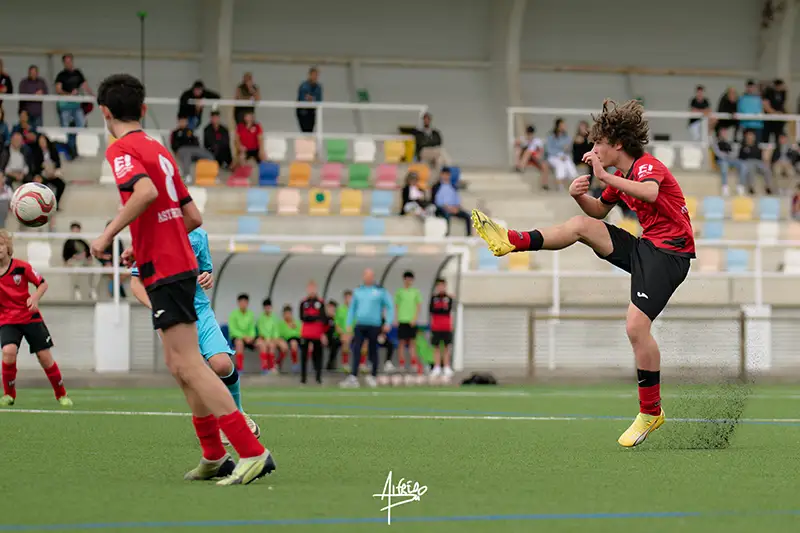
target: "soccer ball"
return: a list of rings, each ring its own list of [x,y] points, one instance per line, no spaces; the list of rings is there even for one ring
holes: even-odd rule
[[[51,216],[56,210],[57,204],[55,196],[52,190],[46,185],[36,182],[32,182],[20,186],[13,194],[10,205],[11,210],[22,225],[30,227],[38,227],[42,226],[48,222]]]

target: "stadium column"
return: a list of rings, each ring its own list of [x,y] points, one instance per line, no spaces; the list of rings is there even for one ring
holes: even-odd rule
[[[200,67],[201,78],[209,89],[218,91],[223,98],[233,98],[233,91],[236,81],[233,77],[232,64],[234,0],[202,0],[202,14],[201,29],[202,57]]]
[[[791,88],[792,43],[796,23],[800,9],[800,0],[780,0],[773,3],[773,19],[767,26],[761,28],[760,45],[759,70],[761,79],[769,79],[780,78],[786,80]]]
[[[490,80],[492,95],[492,100],[497,108],[496,116],[502,117],[503,123],[499,133],[505,141],[508,126],[507,121],[507,106],[522,106],[520,71],[521,39],[523,27],[523,21],[527,0],[493,0],[490,21]],[[522,120],[519,116],[515,122],[515,133],[519,133],[522,129]]]

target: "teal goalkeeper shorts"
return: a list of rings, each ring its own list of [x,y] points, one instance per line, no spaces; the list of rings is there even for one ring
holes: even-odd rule
[[[209,307],[202,309],[197,309],[197,313],[198,319],[196,323],[198,332],[199,344],[200,351],[203,357],[207,360],[217,354],[221,353],[230,355],[234,353],[231,349],[220,328],[213,310]]]

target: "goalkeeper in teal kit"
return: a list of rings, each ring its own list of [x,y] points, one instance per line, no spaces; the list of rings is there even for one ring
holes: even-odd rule
[[[243,412],[241,399],[239,375],[231,359],[233,353],[220,328],[210,302],[204,290],[213,287],[212,264],[207,233],[200,227],[189,233],[189,241],[197,260],[200,273],[194,299],[194,305],[198,319],[196,323],[198,333],[200,352],[210,366],[225,384],[229,390],[239,410]],[[131,288],[133,293],[141,303],[151,309],[151,304],[146,290],[138,277],[138,268],[134,265],[132,271]],[[248,425],[256,436],[260,435],[260,428],[249,416],[245,415]],[[223,442],[227,443],[227,439],[223,437]]]

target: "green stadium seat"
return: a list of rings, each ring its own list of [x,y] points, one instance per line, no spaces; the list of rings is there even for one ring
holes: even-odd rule
[[[325,141],[326,153],[326,158],[328,162],[344,162],[347,160],[348,142],[342,139],[329,139]]]
[[[370,187],[370,167],[365,164],[351,164],[349,167],[349,174],[348,187],[356,189],[365,189]]]

